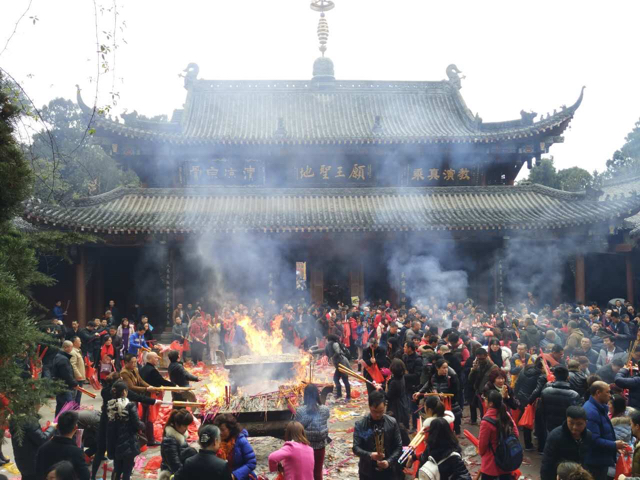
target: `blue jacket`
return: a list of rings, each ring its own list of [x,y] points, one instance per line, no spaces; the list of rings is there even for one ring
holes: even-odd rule
[[[640,376],[638,376],[627,378],[629,374],[628,369],[622,368],[615,377],[615,383],[618,387],[629,390],[628,402],[628,406],[636,409],[640,409]]]
[[[130,353],[137,356],[138,352],[141,347],[149,348],[147,343],[143,335],[141,336],[136,332],[129,336],[129,344],[128,353]]]
[[[587,428],[592,434],[592,441],[590,449],[586,457],[588,465],[599,466],[614,466],[616,462],[616,447],[615,442],[616,438],[613,426],[608,416],[608,406],[596,402],[592,396],[583,406],[587,415]]]
[[[249,479],[249,474],[255,470],[257,463],[255,453],[248,440],[248,432],[243,429],[236,439],[235,445],[232,453],[233,457],[233,469],[232,473],[236,480],[245,480]]]

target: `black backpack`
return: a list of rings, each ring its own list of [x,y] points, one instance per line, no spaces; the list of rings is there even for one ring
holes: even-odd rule
[[[512,472],[516,470],[521,466],[523,459],[523,449],[517,437],[513,432],[504,438],[494,418],[483,417],[482,420],[486,421],[496,427],[498,434],[498,442],[496,450],[493,452],[496,465],[498,468],[505,472]]]
[[[350,362],[351,358],[351,354],[349,350],[347,348],[342,342],[338,341],[339,342],[330,342],[326,345],[325,349],[325,353],[329,359],[331,361],[333,357],[333,348],[332,343],[336,343],[339,345],[341,354],[346,357]]]
[[[352,360],[351,353],[347,347],[341,342],[338,342],[339,344],[342,355],[346,357],[348,361]]]

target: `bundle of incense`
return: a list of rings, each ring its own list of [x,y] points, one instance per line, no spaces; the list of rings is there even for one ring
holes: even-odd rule
[[[424,396],[432,396],[449,397],[453,397],[454,395],[455,394],[443,393],[432,392],[430,393],[423,393]]]
[[[188,406],[203,408],[207,405],[206,404],[202,402],[179,401],[178,401],[175,401],[171,402],[174,407],[190,407]]]
[[[88,396],[93,399],[94,399],[98,396],[97,395],[82,388],[82,387],[77,386],[76,385],[75,390],[79,391],[84,394]]]
[[[175,387],[165,386],[161,386],[156,388],[156,390],[163,391],[175,392],[186,391],[195,390],[195,387]]]
[[[227,407],[230,405],[231,389],[229,385],[226,385],[225,388],[225,403]]]
[[[405,463],[409,457],[421,443],[425,440],[426,434],[424,431],[420,431],[412,440],[407,448],[398,459],[398,463],[401,464]]]
[[[380,431],[374,431],[375,448],[377,453],[380,455],[384,455],[384,433]]]
[[[340,364],[339,366],[338,364],[338,369],[340,372],[352,377],[358,380],[369,384],[373,386],[374,387],[378,387],[378,385],[359,374],[347,368]]]

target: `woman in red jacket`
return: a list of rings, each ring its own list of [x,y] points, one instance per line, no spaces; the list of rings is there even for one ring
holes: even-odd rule
[[[478,450],[481,457],[481,466],[482,480],[512,480],[512,472],[506,472],[500,469],[496,464],[494,454],[498,445],[498,428],[501,431],[503,438],[513,433],[517,438],[518,434],[518,429],[515,423],[507,411],[503,401],[503,397],[500,392],[494,390],[489,393],[488,398],[488,409],[480,425]],[[484,419],[490,418],[496,422],[495,426]]]

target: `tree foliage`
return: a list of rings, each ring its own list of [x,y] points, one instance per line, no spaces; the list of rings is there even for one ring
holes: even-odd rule
[[[604,178],[608,179],[631,174],[636,174],[640,173],[640,119],[635,124],[633,129],[625,138],[625,143],[620,149],[615,151],[611,159],[607,160],[606,165],[606,169],[603,173]]]
[[[587,171],[579,167],[573,167],[565,169],[557,170],[555,166],[553,157],[549,158],[544,158],[530,170],[527,180],[530,183],[540,184],[556,189],[568,191],[581,191],[593,185],[594,177]]]
[[[31,191],[33,176],[13,136],[13,132],[20,115],[20,110],[2,86],[2,77],[0,80],[0,312],[2,312],[0,334],[0,392],[10,402],[7,408],[0,401],[0,423],[4,423],[9,412],[18,425],[30,416],[35,415],[37,405],[43,404],[54,391],[55,386],[51,381],[31,378],[21,366],[28,365],[30,360],[35,360],[35,346],[45,341],[31,314],[32,306],[29,297],[30,288],[36,285],[50,285],[54,281],[37,271],[37,258],[34,244],[30,238],[16,229],[10,221],[21,210],[21,202],[27,198]]]
[[[87,118],[78,105],[69,100],[57,98],[41,109],[41,116],[49,131],[43,128],[33,137],[33,144],[27,148],[27,153],[30,157],[35,176],[34,196],[61,204],[68,204],[72,199],[100,194],[124,185],[136,185],[140,182],[134,172],[121,170],[114,159],[107,155],[102,148],[87,141]]]

